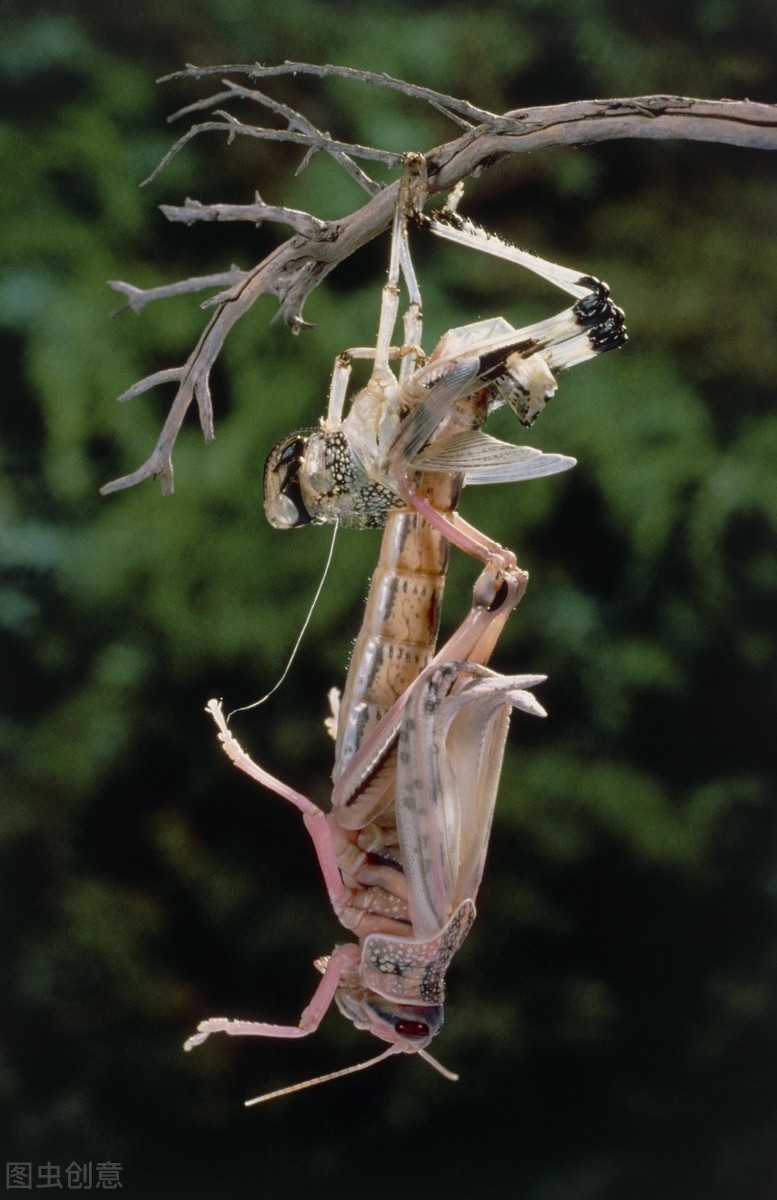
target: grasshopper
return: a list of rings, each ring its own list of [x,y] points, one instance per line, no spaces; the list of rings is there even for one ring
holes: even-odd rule
[[[432,218],[422,216],[423,159],[408,155],[394,223],[375,348],[350,348],[335,360],[326,417],[318,430],[289,435],[270,452],[265,472],[265,511],[279,529],[326,521],[359,528],[386,526],[342,699],[331,722],[336,744],[331,812],[327,812],[256,764],[235,740],[216,701],[208,703],[226,752],[237,767],[296,806],[312,839],[330,902],[341,923],[358,937],[315,963],[323,977],[297,1025],[282,1026],[224,1018],[204,1020],[185,1044],[189,1050],[217,1031],[236,1036],[302,1037],[314,1031],[333,1001],[354,1024],[389,1044],[380,1055],[350,1068],[248,1101],[253,1104],[370,1066],[396,1053],[417,1053],[447,1077],[454,1078],[426,1049],[442,1025],[445,973],[474,921],[511,710],[545,716],[530,689],[545,680],[541,675],[501,676],[486,666],[509,615],[524,593],[528,579],[512,553],[463,521],[456,509],[463,484],[514,481],[553,474],[575,465],[572,458],[498,441],[481,431],[489,412],[507,402],[523,424],[531,424],[556,388],[555,373],[625,342],[623,315],[610,301],[606,285],[505,245],[459,218],[452,207]],[[410,216],[439,236],[520,262],[576,296],[575,306],[548,320],[516,331],[501,317],[448,331],[427,359],[421,349],[421,297],[409,254],[407,231]],[[435,654],[449,545],[455,544],[483,563],[468,616]],[[375,359],[370,379],[343,414],[352,361],[361,357]],[[398,315],[400,274],[410,294],[401,346],[390,345]]]

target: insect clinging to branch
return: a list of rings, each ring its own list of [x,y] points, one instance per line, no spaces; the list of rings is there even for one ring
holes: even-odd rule
[[[333,999],[354,1024],[390,1044],[378,1057],[325,1078],[334,1078],[401,1052],[418,1054],[445,1073],[426,1049],[442,1025],[445,972],[474,920],[511,710],[545,715],[531,692],[544,676],[502,676],[486,667],[508,615],[524,593],[528,577],[510,552],[464,522],[455,512],[462,484],[530,479],[567,470],[575,460],[491,439],[480,428],[493,408],[508,402],[525,425],[533,421],[556,388],[554,373],[624,342],[623,317],[598,281],[527,255],[481,234],[451,211],[430,219],[420,217],[423,160],[408,155],[393,227],[388,280],[383,292],[376,347],[347,350],[335,363],[326,418],[318,431],[286,437],[270,454],[265,473],[265,509],[271,522],[282,529],[325,520],[362,528],[385,525],[381,551],[335,724],[337,739],[331,812],[327,813],[254,763],[233,737],[215,700],[208,704],[226,752],[238,768],[297,806],[313,841],[330,901],[341,923],[359,937],[316,963],[323,976],[298,1025],[282,1026],[214,1017],[201,1023],[187,1050],[219,1031],[238,1036],[301,1037],[315,1030]],[[406,227],[412,214],[438,234],[514,260],[551,279],[576,296],[576,304],[557,317],[517,331],[500,317],[448,332],[427,360],[421,349],[421,299],[409,252]],[[446,566],[451,542],[483,562],[468,616],[443,647],[435,652]],[[352,359],[374,358],[372,374],[342,420]],[[400,274],[408,284],[409,300],[401,346],[390,344],[397,318]]]
[[[432,104],[463,129],[426,155],[430,192],[442,195],[497,161],[554,146],[581,146],[616,138],[681,139],[774,149],[777,144],[773,105],[661,95],[590,100],[494,113],[430,89],[355,68],[288,62],[278,65],[189,66],[178,74],[190,80],[218,76],[218,92],[181,110],[179,116],[211,109],[210,119],[191,127],[162,159],[157,172],[196,135],[259,138],[302,145],[306,163],[327,154],[368,197],[362,205],[332,220],[253,197],[253,203],[162,205],[170,221],[277,222],[293,233],[259,263],[149,288],[113,282],[135,313],[156,299],[208,290],[209,320],[186,360],[141,378],[123,393],[124,401],[160,386],[175,386],[175,395],[155,447],[140,467],[103,487],[108,494],[156,477],[166,495],[173,491],[173,447],[188,410],[195,403],[206,441],[214,436],[210,375],[231,330],[266,294],[278,299],[278,313],[295,334],[308,326],[302,314],[307,298],[329,273],[393,224],[391,264],[375,348],[347,350],[337,359],[326,418],[318,429],[287,437],[271,454],[266,473],[265,508],[272,523],[286,529],[309,521],[386,527],[340,709],[332,809],[329,815],[250,761],[212,705],[226,749],[239,767],[298,806],[316,844],[329,895],[342,920],[361,940],[318,962],[325,977],[298,1026],[278,1027],[222,1020],[203,1022],[190,1047],[216,1031],[298,1037],[314,1029],[333,997],[346,1014],[390,1044],[384,1055],[415,1050],[423,1054],[441,1019],[442,981],[451,956],[470,922],[486,849],[508,717],[513,706],[540,712],[528,690],[539,677],[501,677],[486,667],[507,618],[528,582],[511,553],[464,523],[455,511],[463,483],[505,482],[565,469],[573,460],[492,441],[481,426],[500,402],[512,405],[520,421],[530,425],[556,387],[554,373],[624,342],[623,318],[600,283],[507,246],[458,217],[454,203],[440,214],[424,215],[423,161],[407,162],[404,180],[384,186],[357,163],[401,165],[394,151],[342,142],[318,129],[301,113],[253,86],[260,80],[299,75],[352,79]],[[518,331],[500,316],[449,331],[427,358],[421,349],[421,301],[406,243],[408,218],[433,234],[525,266],[571,293],[575,303],[561,316]],[[483,562],[468,616],[443,648],[434,654],[450,543],[456,544]],[[375,359],[370,380],[346,408],[350,366],[355,358]],[[411,295],[401,345],[391,347],[400,277]],[[269,126],[242,121],[247,101],[270,113]],[[432,971],[433,995],[423,990],[418,964]],[[222,106],[239,104],[239,117]]]

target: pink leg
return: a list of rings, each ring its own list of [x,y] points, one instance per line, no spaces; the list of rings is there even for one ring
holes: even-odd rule
[[[467,661],[484,665],[489,661],[509,615],[521,600],[526,590],[529,578],[528,573],[513,565],[506,570],[493,560],[488,562],[475,583],[473,591],[473,603],[469,613],[459,628],[437,652],[431,661],[436,664],[454,660]]]
[[[302,813],[304,823],[313,843],[326,888],[335,913],[339,914],[350,900],[350,893],[343,883],[338,867],[335,847],[325,813],[305,796],[270,774],[253,761],[236,740],[228,728],[220,702],[211,699],[206,707],[218,727],[220,740],[225,751],[233,764],[257,782],[289,801]],[[274,1036],[286,1036],[281,1033]]]
[[[496,564],[505,574],[516,568],[516,560],[512,552],[506,549],[469,524],[455,512],[447,516],[438,511],[427,498],[421,495],[415,490],[407,473],[403,473],[398,476],[398,489],[403,498],[419,513],[427,523],[437,530],[451,543],[482,562]]]
[[[359,963],[359,948],[351,943],[336,948],[328,960],[321,980],[310,1002],[304,1010],[298,1026],[285,1026],[226,1018],[210,1018],[199,1023],[197,1033],[185,1041],[184,1049],[188,1051],[204,1042],[211,1033],[223,1032],[231,1036],[259,1036],[279,1038],[299,1038],[314,1032],[331,1004],[343,973]]]

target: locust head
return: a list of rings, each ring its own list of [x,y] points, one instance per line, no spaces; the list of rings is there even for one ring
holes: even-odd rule
[[[360,988],[340,987],[335,997],[339,1010],[359,1028],[396,1047],[396,1052],[413,1053],[424,1051],[442,1027],[444,1016],[443,1004],[422,1005],[403,1004],[388,1000],[376,992]]]
[[[306,524],[336,524],[344,528],[362,529],[383,527],[388,513],[393,507],[402,506],[402,501],[389,487],[369,473],[354,450],[344,429],[326,429],[297,431],[279,441],[267,457],[264,473],[264,510],[272,527],[283,529],[296,528]]]
[[[267,459],[264,472],[264,508],[269,523],[276,528],[294,528],[310,523],[313,518],[305,503],[300,476],[309,439],[312,430],[303,430],[289,435],[276,444]]]

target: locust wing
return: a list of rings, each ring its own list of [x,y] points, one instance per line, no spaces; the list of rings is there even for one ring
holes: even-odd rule
[[[519,446],[499,440],[479,431],[464,431],[434,442],[416,456],[412,464],[412,468],[430,472],[464,472],[464,484],[481,484],[510,482],[552,475],[572,468],[577,463],[574,458],[560,454],[543,452],[528,446]]]
[[[391,462],[405,465],[411,462],[426,443],[431,439],[441,423],[447,417],[457,400],[471,392],[477,379],[480,364],[478,358],[470,358],[447,366],[435,377],[438,368],[421,371],[413,382],[421,391],[416,404],[401,422],[388,449],[388,457]]]
[[[482,665],[465,662],[449,662],[426,669],[413,687],[400,728],[396,791],[396,817],[415,938],[435,937],[463,901],[475,899],[483,871],[509,720],[512,707],[540,717],[546,713],[527,689],[544,680],[544,676],[500,676]]]

